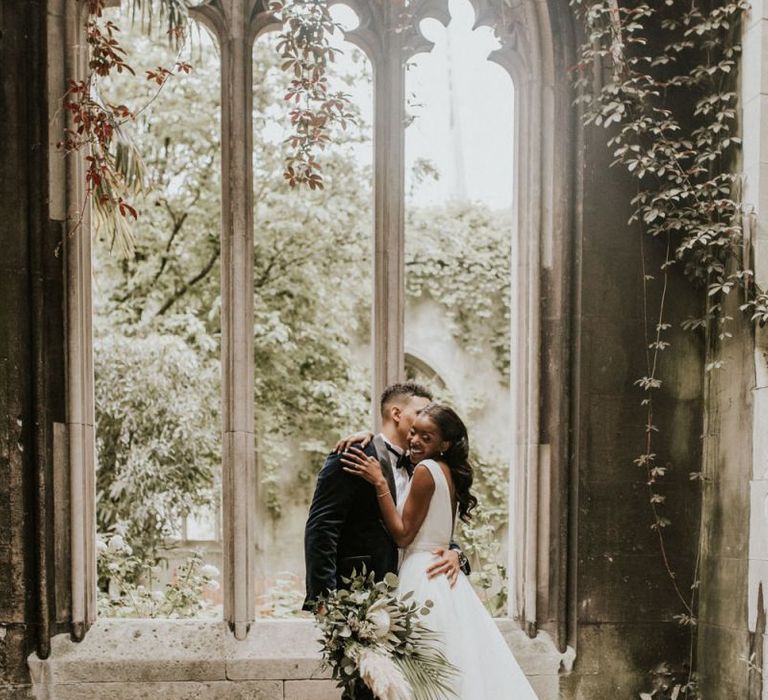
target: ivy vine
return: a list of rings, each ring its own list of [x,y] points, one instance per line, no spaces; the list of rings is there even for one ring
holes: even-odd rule
[[[670,273],[676,266],[702,291],[704,316],[687,320],[682,326],[689,330],[703,329],[709,337],[721,342],[730,337],[731,318],[725,308],[726,297],[735,292],[741,293],[741,310],[749,312],[754,323],[768,322],[768,298],[754,283],[752,271],[746,266],[748,241],[745,236],[739,176],[733,167],[741,141],[738,131],[735,79],[740,52],[739,33],[741,20],[749,5],[742,0],[678,3],[668,0],[658,4],[634,3],[620,6],[616,0],[571,0],[585,30],[576,82],[585,125],[607,128],[615,166],[621,167],[636,181],[637,193],[631,201],[633,212],[629,222],[640,230],[644,328],[646,337],[646,373],[635,382],[642,392],[641,406],[645,417],[643,448],[634,463],[646,473],[653,531],[657,534],[664,567],[681,607],[676,622],[691,629],[691,648],[687,672],[683,676],[668,673],[647,697],[697,697],[694,669],[693,639],[697,622],[698,560],[689,586],[677,577],[666,545],[665,530],[672,524],[660,486],[671,466],[657,451],[658,426],[655,422],[655,398],[663,387],[660,372],[662,355],[671,349],[668,315]],[[659,270],[649,269],[644,242],[650,235],[665,253]],[[657,307],[650,307],[650,289],[657,284],[660,300]],[[706,363],[707,373],[721,368],[721,360]],[[692,472],[689,479],[700,482],[702,472]]]
[[[85,196],[77,216],[70,223],[68,235],[72,235],[82,224],[88,203],[93,201],[97,226],[109,232],[112,240],[126,256],[133,251],[133,240],[130,225],[139,215],[132,199],[143,190],[143,165],[141,155],[128,139],[124,139],[120,128],[150,106],[170,78],[177,74],[187,74],[193,69],[189,63],[179,60],[170,68],[161,66],[146,72],[145,79],[157,85],[157,93],[139,110],[122,103],[112,103],[101,99],[97,83],[115,73],[135,73],[128,60],[127,52],[118,39],[120,29],[113,21],[104,18],[106,0],[78,0],[86,9],[84,27],[89,56],[87,73],[83,79],[69,77],[62,101],[62,110],[69,115],[70,125],[64,129],[64,138],[56,145],[68,158],[82,152],[85,162]],[[186,40],[187,16],[184,0],[162,0],[160,13],[169,20],[168,36],[181,52]],[[134,10],[141,10],[150,27],[154,14],[151,3],[143,4],[141,0],[134,0]]]

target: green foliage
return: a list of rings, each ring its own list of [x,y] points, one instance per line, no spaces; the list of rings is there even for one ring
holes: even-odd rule
[[[146,106],[121,128],[121,141],[143,156],[141,216],[131,232],[131,246],[114,256],[109,235],[94,240],[96,333],[95,344],[98,472],[97,477],[97,521],[101,531],[120,533],[127,543],[113,557],[109,549],[99,554],[100,608],[104,614],[122,616],[199,614],[204,603],[194,562],[186,561],[177,574],[177,580],[163,590],[155,591],[161,566],[160,552],[173,544],[184,516],[195,509],[213,506],[218,499],[221,452],[219,319],[220,125],[219,61],[204,40],[196,48],[185,47],[183,56],[195,64],[191,75],[167,81],[163,88],[115,74],[99,83],[101,100]],[[133,26],[125,42],[140,74],[176,59],[175,50],[159,37],[145,36],[140,26]],[[132,22],[125,12],[114,20],[127,28]],[[144,3],[140,9],[149,12],[154,3]],[[144,14],[142,21],[151,25],[152,17]]]
[[[186,57],[195,63],[191,74],[168,82],[158,95],[150,85],[131,80],[128,76],[113,76],[102,85],[104,99],[111,102],[121,100],[151,105],[137,116],[135,123],[125,126],[123,135],[142,155],[146,181],[143,197],[136,202],[141,217],[133,227],[133,251],[131,255],[112,256],[108,254],[109,241],[101,239],[97,242],[96,296],[100,315],[115,322],[152,326],[171,313],[191,313],[205,323],[212,335],[218,332],[220,188],[220,105],[218,60],[211,48],[202,44],[194,54],[188,48]],[[171,53],[166,44],[142,34],[136,26],[125,38],[125,44],[141,63],[136,63],[137,71],[146,70],[168,61]]]
[[[161,573],[160,566],[136,556],[121,535],[112,535],[107,542],[104,537],[97,539],[97,554],[98,577],[101,585],[98,597],[99,614],[110,617],[153,618],[181,618],[198,617],[208,611],[217,615],[205,598],[205,592],[218,590],[218,570],[210,565],[204,565],[200,553],[193,553],[179,566],[172,581],[161,590],[155,590],[153,583]]]
[[[509,379],[510,345],[510,315],[511,293],[510,287],[512,211],[493,211],[482,204],[463,203],[431,208],[410,207],[407,212],[406,282],[408,295],[415,299],[427,293],[443,307],[450,320],[449,332],[469,351],[478,354],[492,349],[497,369],[505,379]]]
[[[114,329],[98,333],[95,340],[97,447],[97,521],[100,531],[113,531],[119,526],[139,558],[151,561],[162,542],[173,534],[185,514],[198,507],[209,505],[213,500],[220,456],[219,424],[219,368],[206,346],[196,346],[194,340],[173,333],[167,326],[164,331],[125,336]],[[194,327],[194,318],[173,319],[189,334]],[[202,333],[199,338],[208,345],[211,341]]]

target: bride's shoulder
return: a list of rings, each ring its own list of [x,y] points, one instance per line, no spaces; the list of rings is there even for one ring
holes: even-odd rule
[[[437,462],[433,459],[429,458],[421,460],[417,464],[416,462],[415,468],[422,466],[426,467],[427,469],[431,468],[431,465],[435,465],[436,463]]]
[[[414,475],[418,469],[418,471],[425,472],[433,474],[436,469],[440,469],[439,464],[433,459],[426,459],[421,461],[415,466],[414,471]]]

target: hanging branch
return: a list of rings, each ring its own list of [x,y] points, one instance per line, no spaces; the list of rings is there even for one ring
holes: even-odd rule
[[[271,3],[270,8],[284,27],[277,46],[282,62],[282,70],[293,75],[284,97],[290,108],[289,116],[293,134],[284,141],[290,150],[285,160],[284,178],[291,187],[306,185],[312,190],[324,188],[324,181],[316,154],[325,148],[331,139],[328,131],[335,123],[345,130],[347,125],[356,123],[348,93],[330,92],[328,82],[328,67],[341,51],[330,46],[330,38],[341,26],[331,18],[327,0],[285,0]]]
[[[85,152],[85,196],[76,220],[70,224],[69,235],[73,235],[82,224],[88,202],[93,200],[97,227],[110,229],[112,245],[117,244],[125,256],[133,251],[133,241],[130,224],[139,217],[132,200],[143,191],[143,162],[135,146],[121,135],[121,126],[134,119],[154,101],[173,73],[190,73],[191,65],[178,60],[172,70],[160,66],[146,73],[146,79],[157,84],[157,91],[146,105],[136,112],[124,104],[106,103],[98,98],[97,81],[115,73],[137,75],[127,61],[127,53],[116,38],[120,30],[112,21],[102,19],[106,0],[81,0],[87,7],[85,27],[86,42],[89,50],[88,74],[84,80],[69,79],[62,107],[70,116],[73,127],[64,129],[64,139],[56,145],[68,156]],[[186,22],[186,15],[179,14],[183,5],[177,0],[165,0],[171,7],[170,20]],[[183,46],[184,24],[172,24],[168,35]]]

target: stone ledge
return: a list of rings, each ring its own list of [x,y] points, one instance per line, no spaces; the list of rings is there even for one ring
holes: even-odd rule
[[[246,640],[237,641],[223,622],[191,620],[102,620],[97,622],[80,643],[73,643],[67,635],[57,635],[52,641],[51,657],[42,661],[33,654],[28,659],[36,697],[40,700],[74,700],[103,697],[129,700],[158,697],[170,700],[216,700],[227,697],[260,700],[292,698],[338,698],[338,692],[327,679],[330,673],[321,666],[317,629],[310,619],[258,621],[253,624]],[[531,679],[543,700],[557,697],[558,675],[565,658],[544,632],[531,640],[512,620],[498,620],[499,626],[523,670]]]
[[[57,685],[52,694],[44,697],[56,700],[162,700],[169,698],[176,700],[283,700],[284,696],[283,683],[279,681],[260,681],[238,682],[223,681],[195,682],[172,681],[170,682],[104,682],[90,683],[82,682]]]

